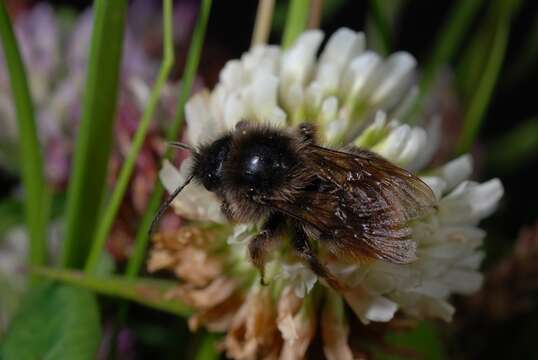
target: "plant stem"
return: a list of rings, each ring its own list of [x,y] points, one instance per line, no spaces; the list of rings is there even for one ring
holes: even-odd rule
[[[291,0],[290,3],[283,36],[282,45],[283,48],[287,48],[291,46],[300,34],[304,31],[306,27],[309,14],[309,10],[310,0]]]
[[[266,44],[268,40],[270,32],[274,8],[274,0],[259,0],[258,5],[256,17],[254,30],[251,42],[251,47],[261,44]]]
[[[150,95],[149,99],[138,128],[133,138],[132,144],[126,159],[121,169],[116,185],[97,229],[96,236],[86,263],[85,270],[89,272],[95,271],[97,265],[105,244],[127,188],[139,154],[145,139],[148,128],[152,119],[161,94],[162,89],[168,77],[174,63],[173,44],[172,21],[172,0],[163,0],[163,49],[164,55],[158,76]]]
[[[127,0],[94,0],[93,27],[90,54],[83,100],[83,107],[81,123],[78,131],[72,172],[69,184],[66,215],[66,228],[61,263],[65,267],[79,267],[83,266],[95,232],[99,212],[104,194],[108,161],[112,143],[113,125],[114,125],[123,40],[124,24]]]
[[[46,260],[46,238],[48,217],[49,199],[43,168],[43,160],[39,142],[33,104],[24,67],[12,26],[4,1],[0,1],[0,37],[3,47],[5,59],[9,74],[12,94],[16,112],[20,147],[20,160],[22,176],[22,181],[24,188],[24,200],[25,218],[30,237],[29,263],[33,265],[43,265]]]
[[[201,4],[199,17],[194,30],[185,68],[183,78],[182,85],[179,96],[176,114],[172,123],[167,132],[167,140],[170,141],[176,140],[184,118],[184,108],[191,91],[198,67],[211,7],[212,0],[203,0]],[[148,207],[141,221],[136,237],[132,255],[129,260],[126,271],[127,277],[135,277],[138,273],[142,265],[145,254],[145,250],[149,239],[148,232],[153,218],[159,206],[164,190],[158,180],[148,203]],[[165,158],[169,158],[171,153],[169,149],[165,154]]]
[[[309,14],[307,25],[308,30],[309,29],[315,29],[319,28],[322,21],[323,9],[324,0],[311,0],[311,4]]]

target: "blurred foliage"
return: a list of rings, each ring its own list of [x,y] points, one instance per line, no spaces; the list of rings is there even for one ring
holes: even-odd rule
[[[43,283],[33,288],[26,296],[18,311],[0,348],[0,354],[3,359],[11,359],[30,360],[39,358],[46,359],[94,359],[100,342],[100,316],[95,296],[89,291],[51,283]]]

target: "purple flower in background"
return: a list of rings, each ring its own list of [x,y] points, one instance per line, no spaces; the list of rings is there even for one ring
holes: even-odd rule
[[[92,21],[91,8],[74,18],[56,13],[50,5],[42,2],[15,19],[15,30],[25,64],[35,106],[39,135],[44,151],[47,181],[56,189],[64,190],[70,171],[70,161],[81,110],[81,103],[91,37]],[[162,15],[159,3],[151,0],[136,0],[129,7],[125,33],[116,131],[118,147],[114,155],[122,155],[130,140],[125,138],[133,134],[140,119],[153,79],[158,71],[162,41]],[[0,166],[16,173],[18,168],[16,119],[9,89],[8,75],[0,55],[0,93],[5,94],[0,97],[0,124],[4,130],[0,135]],[[177,2],[174,11],[174,37],[176,48],[187,43],[196,16],[197,6],[193,1]],[[160,134],[162,124],[173,116],[175,95],[170,85],[163,95],[163,100],[151,130]]]
[[[80,14],[68,12],[56,12],[48,3],[41,3],[22,13],[14,20],[14,26],[24,63],[35,108],[39,139],[42,147],[48,185],[58,193],[66,190],[81,112],[81,107],[92,29],[92,10],[88,9]],[[110,182],[113,183],[130,148],[132,137],[136,131],[161,61],[162,33],[162,17],[160,3],[152,0],[136,0],[131,3],[127,16],[114,136],[115,142],[110,161]],[[108,249],[117,261],[129,255],[130,248],[138,223],[137,218],[144,210],[156,180],[163,149],[164,130],[168,121],[173,117],[176,105],[177,83],[170,82],[166,85],[143,147],[137,161],[133,177],[108,243]],[[0,284],[5,291],[0,300],[0,331],[7,323],[25,287],[24,278],[20,273],[26,259],[27,247],[27,236],[24,228],[14,228],[0,238]],[[19,173],[17,123],[4,56],[0,50],[0,144],[0,167],[14,174]],[[176,52],[186,49],[196,17],[197,3],[192,1],[176,2],[174,10],[174,39]],[[163,221],[176,228],[178,219],[173,215]],[[58,241],[50,244],[51,255],[56,252],[58,245]]]

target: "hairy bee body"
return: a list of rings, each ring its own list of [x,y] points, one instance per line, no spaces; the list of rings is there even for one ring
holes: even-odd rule
[[[249,243],[249,253],[253,264],[263,271],[269,245],[287,231],[298,256],[319,276],[336,288],[341,287],[339,281],[328,271],[311,246],[311,241],[317,241],[335,256],[358,261],[365,258],[375,258],[395,263],[409,263],[415,259],[416,244],[411,238],[410,222],[426,215],[435,208],[435,198],[430,188],[417,177],[369,151],[357,148],[337,150],[323,147],[317,144],[314,127],[305,123],[296,129],[280,129],[241,121],[233,131],[193,151],[194,161],[191,178],[222,199],[222,212],[233,222],[263,222],[261,233]]]

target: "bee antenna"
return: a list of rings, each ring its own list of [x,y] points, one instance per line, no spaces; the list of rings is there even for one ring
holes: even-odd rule
[[[159,223],[163,215],[170,205],[183,189],[190,183],[194,176],[195,175],[190,175],[185,182],[181,185],[162,203],[151,224],[149,231],[150,238],[156,227]]]
[[[193,147],[187,144],[180,142],[170,141],[166,144],[170,147],[178,149],[185,149],[191,151],[191,152],[194,151]]]

